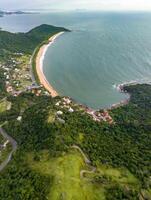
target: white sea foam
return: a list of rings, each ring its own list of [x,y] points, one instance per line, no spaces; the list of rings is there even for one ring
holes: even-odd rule
[[[126,82],[115,84],[112,85],[112,87],[118,91],[121,91],[122,87],[126,85],[130,85],[143,84],[151,84],[151,80],[148,78],[143,78],[141,79],[128,81]]]

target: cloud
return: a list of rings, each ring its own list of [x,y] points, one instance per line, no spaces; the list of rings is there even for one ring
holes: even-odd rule
[[[41,8],[54,9],[91,9],[110,10],[151,10],[151,1],[149,0],[31,0],[0,0],[0,8],[7,9],[24,9],[22,8],[31,9],[35,8],[39,9]]]

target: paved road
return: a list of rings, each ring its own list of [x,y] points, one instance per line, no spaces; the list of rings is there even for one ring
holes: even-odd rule
[[[76,149],[80,152],[84,159],[85,164],[87,165],[92,169],[90,170],[81,170],[80,173],[80,177],[83,178],[84,178],[84,174],[89,173],[89,174],[97,172],[96,171],[96,167],[94,167],[90,165],[91,163],[91,162],[80,147],[76,145],[73,145],[72,148]]]
[[[12,158],[13,153],[16,151],[17,147],[17,143],[12,137],[7,134],[5,130],[1,127],[0,128],[0,133],[6,140],[10,140],[8,141],[10,142],[12,146],[12,150],[7,157],[2,163],[1,165],[0,163],[0,171],[2,171],[7,165],[11,160]]]
[[[32,82],[34,85],[38,85],[36,81],[35,76],[33,70],[32,61],[34,56],[37,49],[36,48],[31,56],[29,63],[30,72],[31,76]]]
[[[73,145],[72,148],[76,149],[80,152],[83,157],[86,164],[91,164],[91,162],[87,157],[80,147],[76,145]]]
[[[80,177],[83,178],[84,178],[84,174],[92,174],[96,172],[96,167],[89,166],[93,169],[89,170],[81,170],[80,173]]]

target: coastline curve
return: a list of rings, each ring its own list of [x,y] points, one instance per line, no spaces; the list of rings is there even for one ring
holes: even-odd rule
[[[36,56],[35,63],[36,61],[36,71],[40,84],[43,85],[44,88],[49,92],[52,97],[54,97],[59,96],[59,95],[55,89],[53,87],[48,81],[45,76],[43,69],[43,62],[45,55],[45,54],[47,51],[48,47],[52,45],[55,40],[61,35],[65,33],[66,32],[60,32],[50,37],[48,41],[48,44],[45,44],[41,46]]]
[[[35,61],[35,69],[39,82],[49,93],[52,97],[56,97],[59,96],[59,93],[55,90],[51,84],[47,79],[44,73],[43,68],[43,63],[47,50],[59,36],[65,33],[65,31],[60,31],[49,38],[48,41],[47,41],[40,46],[36,54]],[[142,84],[141,82],[132,80],[134,81],[130,81],[119,84],[114,84],[113,86],[117,91],[121,93],[125,93],[127,95],[127,99],[125,96],[125,99],[121,101],[111,105],[105,108],[106,110],[110,110],[115,109],[117,108],[128,104],[131,98],[131,95],[124,90],[124,87],[127,86],[133,85]],[[88,108],[94,111],[98,111],[99,109],[98,110],[92,109],[84,105],[81,105],[87,109]],[[149,82],[148,84],[150,84]],[[74,99],[73,100],[74,102]]]

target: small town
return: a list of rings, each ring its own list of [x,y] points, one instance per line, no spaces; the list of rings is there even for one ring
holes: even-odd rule
[[[86,109],[86,113],[87,113],[92,117],[94,121],[101,122],[102,121],[106,122],[110,124],[113,124],[114,122],[111,116],[110,115],[108,110],[96,111],[89,108]]]
[[[4,75],[6,91],[15,97],[19,96],[20,94],[24,92],[28,92],[28,91],[33,93],[37,96],[40,96],[41,94],[49,96],[49,93],[45,90],[43,88],[40,84],[40,86],[36,84],[36,83],[32,81],[32,76],[30,70],[30,66],[29,59],[30,61],[30,56],[25,55],[22,53],[15,53],[8,59],[6,63],[0,64],[1,69],[4,71],[3,75]]]

